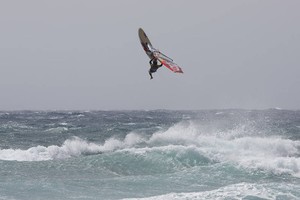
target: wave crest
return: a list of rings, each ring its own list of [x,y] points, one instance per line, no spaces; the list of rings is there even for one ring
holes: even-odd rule
[[[76,137],[65,141],[62,146],[58,146],[54,145],[46,147],[42,146],[32,147],[26,150],[16,149],[4,149],[0,150],[0,159],[3,160],[28,161],[41,161],[57,159],[63,159],[68,158],[74,156],[78,156],[85,153],[101,153],[101,146],[93,143],[90,143],[84,140]]]
[[[16,149],[4,149],[0,150],[0,160],[31,161],[38,161],[58,159],[64,159],[81,155],[94,154],[117,151],[120,153],[128,152],[132,154],[141,154],[145,156],[153,156],[159,154],[163,154],[165,159],[177,160],[180,165],[184,162],[188,163],[187,166],[199,166],[203,164],[203,160],[208,159],[204,163],[213,163],[217,162],[234,165],[249,170],[263,170],[274,173],[288,173],[300,178],[300,141],[296,141],[275,136],[260,136],[248,134],[242,136],[241,133],[249,128],[239,127],[226,131],[219,131],[210,132],[195,123],[178,123],[164,131],[157,132],[151,135],[146,135],[135,133],[128,133],[124,139],[119,139],[112,137],[101,144],[92,143],[77,137],[67,140],[60,146],[53,145],[48,147],[40,146],[30,148],[26,150]],[[167,154],[171,150],[176,153]],[[183,158],[187,157],[187,160]]]

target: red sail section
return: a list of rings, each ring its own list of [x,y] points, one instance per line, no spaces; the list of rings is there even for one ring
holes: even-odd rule
[[[161,63],[172,71],[176,73],[183,73],[182,69],[175,63],[170,61],[164,60],[160,58],[159,59],[159,60]]]
[[[173,60],[167,57],[159,52],[155,52],[154,55],[162,64],[172,71],[176,73],[183,73],[182,69],[175,63],[174,64]]]

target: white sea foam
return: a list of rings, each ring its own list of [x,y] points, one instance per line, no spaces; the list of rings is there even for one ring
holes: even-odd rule
[[[56,128],[52,128],[45,130],[45,132],[56,133],[61,133],[69,130],[68,129],[67,127],[54,127]]]
[[[196,146],[203,155],[214,160],[233,164],[245,168],[266,170],[275,173],[289,173],[300,178],[300,142],[273,136],[264,136],[260,137],[256,136],[249,136],[241,137],[240,133],[245,129],[240,127],[239,127],[226,133],[219,133],[217,132],[209,134],[201,131],[196,125],[192,123],[188,125],[177,124],[166,131],[155,133],[148,141],[149,144],[154,145],[167,145],[171,144],[175,145]],[[235,136],[239,134],[239,138]]]
[[[156,196],[144,198],[137,198],[140,200],[201,200],[206,199],[206,200],[241,199],[258,199],[256,198],[263,199],[276,199],[277,196],[285,197],[285,199],[297,199],[297,197],[293,195],[288,191],[284,192],[280,191],[275,187],[275,189],[271,189],[270,185],[263,185],[248,183],[238,183],[240,184],[235,184],[223,187],[215,190],[199,192],[185,193],[171,193],[163,195]],[[130,200],[129,198],[125,200]]]
[[[134,133],[130,133],[122,140],[111,138],[107,140],[102,144],[91,143],[77,137],[72,138],[65,141],[62,146],[58,146],[54,145],[46,147],[44,146],[40,146],[32,147],[26,150],[18,149],[0,149],[0,160],[5,160],[28,161],[40,161],[58,159],[64,159],[85,154],[94,154],[106,152],[124,148],[132,147],[135,145],[144,141],[144,139],[138,135]]]
[[[177,152],[179,146],[180,151],[193,149],[203,156],[217,162],[227,163],[247,169],[254,170],[263,170],[278,174],[287,173],[300,178],[300,141],[295,141],[279,137],[271,136],[261,136],[261,137],[244,134],[246,128],[240,127],[227,132],[210,132],[195,123],[179,123],[169,128],[168,130],[155,133],[151,136],[146,137],[145,135],[136,133],[128,133],[124,139],[109,138],[102,144],[91,143],[76,137],[65,141],[61,146],[52,145],[47,147],[41,146],[33,147],[26,150],[16,149],[4,149],[0,150],[0,160],[6,160],[29,161],[36,161],[58,159],[63,159],[84,154],[94,154],[118,150],[125,151],[129,151],[133,153],[146,153],[150,151],[169,151],[171,147]]]
[[[46,147],[42,146],[33,147],[26,150],[16,149],[0,149],[0,160],[6,160],[27,161],[39,161],[57,159],[63,159],[68,158],[74,156],[78,156],[85,153],[97,153],[101,152],[102,148],[98,145],[94,143],[89,143],[86,141],[76,137],[72,138],[74,139],[69,139],[64,142],[62,146],[58,146],[54,145]]]
[[[124,139],[125,140],[120,140],[115,138],[111,138],[105,141],[105,142],[102,147],[103,151],[112,151],[114,150],[128,148],[133,147],[138,144],[145,142],[146,140],[144,137],[135,133],[128,133]]]

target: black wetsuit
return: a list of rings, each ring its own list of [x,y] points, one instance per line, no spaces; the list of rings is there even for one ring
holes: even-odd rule
[[[149,74],[151,78],[152,80],[153,78],[152,73],[156,72],[158,68],[162,66],[162,64],[158,65],[157,63],[157,59],[151,59],[149,62],[149,63],[151,67],[149,70]]]

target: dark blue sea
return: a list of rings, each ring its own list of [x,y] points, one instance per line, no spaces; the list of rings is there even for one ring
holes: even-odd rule
[[[97,200],[122,199],[149,199],[154,200],[193,199],[260,200],[264,199],[291,200],[300,199],[300,111],[271,109],[267,110],[224,110],[178,111],[159,110],[147,111],[0,111],[0,200],[22,199],[27,200],[43,199],[47,200],[70,199],[93,199]]]

